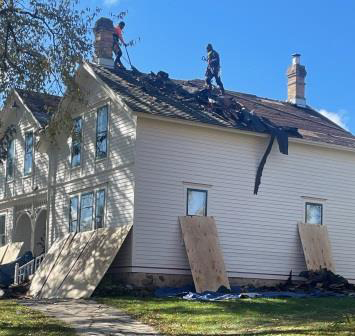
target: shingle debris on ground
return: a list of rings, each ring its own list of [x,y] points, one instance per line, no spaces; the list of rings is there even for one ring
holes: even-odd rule
[[[91,300],[20,300],[17,302],[33,309],[40,311],[46,315],[53,317],[66,323],[75,329],[78,335],[107,336],[145,336],[154,335],[159,336],[159,334],[151,327],[135,320],[126,314],[118,310],[96,302]]]

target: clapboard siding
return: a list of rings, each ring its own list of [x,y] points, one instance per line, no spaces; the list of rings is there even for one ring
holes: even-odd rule
[[[55,201],[55,209],[52,214],[50,223],[52,227],[50,240],[51,244],[58,237],[62,236],[68,231],[69,217],[69,201],[71,196],[104,187],[106,191],[105,227],[116,227],[133,223],[134,203],[134,167],[135,153],[136,119],[134,115],[122,109],[112,96],[91,79],[81,83],[88,96],[85,102],[81,107],[77,108],[73,118],[80,115],[83,119],[82,128],[83,133],[81,151],[81,167],[70,169],[70,150],[71,140],[69,139],[67,145],[62,147],[57,155],[58,159],[54,197]],[[108,154],[107,158],[97,161],[95,159],[96,133],[96,121],[97,109],[104,105],[108,106],[109,115]],[[120,252],[118,261],[123,265],[131,265],[132,248],[131,237]]]
[[[295,275],[306,268],[296,225],[298,221],[304,221],[305,211],[305,202],[317,198],[324,199],[324,222],[328,227],[337,271],[350,279],[355,279],[355,206],[355,169],[355,153],[291,142],[288,156],[280,154],[275,143],[264,169],[259,195],[253,195],[254,180],[257,167],[268,143],[268,138],[205,128],[147,119],[139,117],[137,130],[135,210],[133,265],[138,270],[142,268],[169,272],[173,269],[188,270],[189,266],[177,218],[186,213],[186,182],[207,185],[208,193],[208,215],[215,216],[227,269],[230,276],[282,278],[292,269]]]

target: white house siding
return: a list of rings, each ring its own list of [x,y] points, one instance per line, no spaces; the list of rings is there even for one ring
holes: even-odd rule
[[[47,179],[48,159],[47,155],[37,152],[35,147],[38,137],[34,137],[33,167],[31,175],[24,177],[24,155],[25,133],[29,131],[35,132],[39,127],[37,123],[14,94],[10,99],[2,112],[3,113],[2,120],[5,128],[13,124],[16,129],[16,133],[14,134],[15,146],[14,173],[14,179],[10,182],[6,182],[6,162],[0,168],[0,214],[6,214],[6,233],[8,242],[11,242],[13,237],[13,231],[18,213],[18,209],[31,209],[32,205],[37,206],[39,202],[43,205],[43,199],[46,192],[47,184]],[[13,104],[15,99],[18,109],[10,108]]]
[[[355,153],[291,142],[288,156],[280,154],[276,142],[265,166],[258,195],[253,195],[254,180],[257,167],[268,143],[268,138],[149,119],[139,117],[137,129],[136,160],[135,219],[133,230],[133,272],[189,273],[188,262],[181,235],[177,217],[186,214],[186,186],[190,183],[196,183],[195,187],[208,189],[208,214],[215,217],[228,273],[232,277],[283,279],[292,268],[294,276],[306,268],[296,225],[298,221],[304,221],[306,196],[312,201],[324,203],[324,224],[328,225],[337,272],[351,280],[355,280],[355,187]]]
[[[55,186],[55,204],[52,210],[50,222],[50,242],[68,232],[69,218],[69,201],[71,196],[100,188],[106,188],[105,227],[116,227],[133,222],[134,200],[134,174],[133,170],[135,154],[136,119],[129,111],[123,110],[115,100],[115,96],[83,72],[80,82],[84,91],[88,94],[88,98],[84,105],[73,114],[73,118],[80,115],[83,117],[83,132],[81,152],[81,167],[70,169],[70,138],[66,147],[62,146],[59,152]],[[108,158],[95,162],[96,130],[96,120],[97,108],[108,104],[109,109]],[[130,245],[122,257],[125,264],[131,264]]]

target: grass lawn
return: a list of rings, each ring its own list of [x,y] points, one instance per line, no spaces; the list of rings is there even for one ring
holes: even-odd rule
[[[72,336],[76,335],[74,331],[63,324],[63,323],[47,317],[40,313],[18,304],[11,300],[0,300],[0,336],[22,336],[26,335],[37,336]]]
[[[225,334],[242,335],[280,335],[284,336],[309,335],[355,335],[355,298],[323,298],[301,299],[248,299],[225,302],[200,302],[175,299],[142,298],[128,297],[117,297],[115,298],[99,298],[98,301],[121,309],[142,321],[152,325],[167,335],[221,335]]]

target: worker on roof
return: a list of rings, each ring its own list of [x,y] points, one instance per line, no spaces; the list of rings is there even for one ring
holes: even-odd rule
[[[220,60],[219,55],[213,48],[211,44],[208,44],[206,50],[207,48],[207,63],[208,63],[206,72],[205,77],[206,75],[206,84],[211,92],[212,88],[212,84],[211,82],[214,76],[216,82],[219,87],[221,91],[222,95],[224,95],[224,87],[220,77]]]
[[[115,69],[120,68],[125,69],[120,59],[122,55],[121,45],[127,46],[129,44],[126,44],[123,38],[123,30],[125,26],[125,24],[122,20],[114,29],[113,40],[113,50],[116,56],[116,58],[114,62],[114,67]]]

